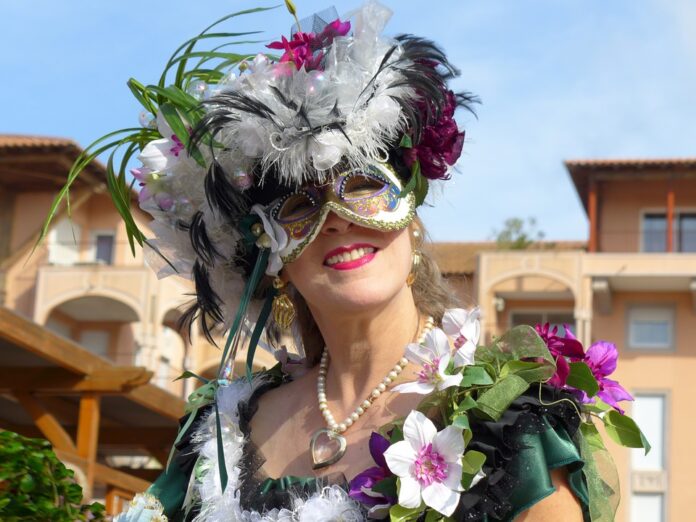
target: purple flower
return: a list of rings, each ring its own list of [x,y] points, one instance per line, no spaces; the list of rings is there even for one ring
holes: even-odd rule
[[[549,323],[542,325],[537,324],[534,328],[545,343],[556,362],[556,374],[547,382],[555,387],[562,388],[565,384],[570,371],[570,367],[566,358],[567,357],[574,361],[580,361],[584,359],[585,355],[582,345],[575,337],[572,333],[568,325],[564,325],[565,333],[564,337],[557,336],[558,326],[551,329]]]
[[[371,508],[373,512],[383,508],[388,510],[388,507],[396,503],[397,499],[394,497],[386,496],[381,493],[372,491],[372,487],[381,481],[393,475],[387,466],[384,453],[390,446],[390,441],[377,433],[372,432],[369,442],[369,447],[370,453],[377,466],[369,468],[357,475],[349,484],[349,496],[366,506]]]
[[[454,114],[457,104],[456,97],[452,90],[444,91],[445,101],[439,118],[434,124],[424,126],[420,141],[411,148],[404,149],[403,156],[406,166],[411,167],[417,160],[420,164],[421,174],[430,179],[449,179],[448,171],[449,167],[455,164],[462,152],[465,135],[464,131],[460,131],[454,118]],[[424,116],[428,111],[427,100],[421,99],[418,104],[419,112]]]
[[[320,69],[321,63],[324,56],[323,49],[331,45],[336,37],[346,35],[350,29],[350,22],[341,22],[340,19],[336,19],[325,27],[322,32],[317,35],[313,33],[296,32],[290,40],[282,36],[280,41],[275,41],[266,46],[272,49],[285,50],[278,63],[292,62],[298,71],[304,66],[307,71],[311,70]]]
[[[604,341],[599,341],[590,346],[585,356],[584,361],[590,368],[599,385],[598,397],[622,414],[625,411],[617,405],[619,401],[633,400],[633,397],[616,381],[606,378],[615,371],[617,364],[618,352],[616,346],[612,343]],[[588,397],[584,391],[578,390],[576,392],[583,403],[591,403],[595,401]]]

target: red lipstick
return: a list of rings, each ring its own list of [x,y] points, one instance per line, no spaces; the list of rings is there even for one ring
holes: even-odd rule
[[[338,270],[352,270],[371,262],[375,256],[378,249],[371,244],[359,243],[336,248],[327,253],[324,259],[324,265],[330,268]],[[343,260],[332,260],[332,259],[339,255],[353,251],[359,249],[367,249],[372,250],[355,259]],[[329,264],[329,260],[333,261],[333,263]]]

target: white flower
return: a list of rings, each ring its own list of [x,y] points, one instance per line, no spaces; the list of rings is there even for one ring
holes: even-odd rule
[[[452,338],[456,351],[454,358],[455,367],[459,367],[474,364],[474,356],[480,337],[480,309],[476,307],[469,311],[462,309],[452,309],[446,310],[442,320],[442,327],[445,333]]]
[[[119,514],[114,518],[114,522],[166,522],[167,518],[163,512],[163,506],[156,497],[146,493],[136,495],[130,503],[129,507],[126,511]]]
[[[421,503],[421,499],[428,506],[449,517],[455,510],[460,499],[462,471],[461,460],[465,447],[461,429],[449,425],[439,433],[434,425],[423,413],[413,410],[406,418],[403,429],[404,440],[393,444],[384,453],[388,467],[400,480],[398,499],[399,504],[407,508],[417,508]]]
[[[266,273],[267,275],[276,276],[282,268],[283,264],[281,259],[280,252],[285,249],[288,243],[288,236],[284,229],[279,225],[270,219],[266,214],[263,206],[258,203],[251,207],[251,212],[256,214],[261,218],[264,230],[271,240],[271,252]]]
[[[449,375],[445,372],[451,359],[451,347],[445,333],[440,328],[435,328],[426,335],[423,345],[412,343],[407,346],[405,357],[423,367],[417,374],[418,380],[413,382],[401,384],[393,388],[394,392],[428,394],[436,390],[440,391],[452,386],[458,386],[463,377],[461,374]]]
[[[185,154],[184,146],[167,123],[161,112],[157,113],[157,126],[159,131],[163,138],[149,142],[144,148],[138,157],[144,166],[150,169],[154,172],[159,172],[164,171],[170,168],[178,162],[181,156]]]

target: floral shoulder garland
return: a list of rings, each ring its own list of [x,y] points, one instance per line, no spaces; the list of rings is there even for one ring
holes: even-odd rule
[[[442,328],[435,328],[425,338],[423,344],[408,344],[405,357],[420,366],[416,380],[394,387],[393,392],[423,394],[425,399],[406,418],[392,422],[372,435],[368,446],[376,464],[351,480],[347,496],[338,486],[320,489],[305,498],[294,497],[289,508],[261,513],[242,510],[239,493],[243,473],[240,467],[245,438],[239,429],[238,405],[249,399],[253,391],[264,379],[256,378],[250,387],[244,380],[219,388],[217,398],[224,426],[225,464],[231,480],[224,492],[220,486],[215,415],[204,418],[194,435],[199,455],[187,498],[202,506],[196,520],[218,520],[220,516],[238,520],[307,520],[310,512],[313,520],[332,520],[338,506],[356,520],[367,518],[397,521],[450,521],[458,507],[462,493],[475,486],[484,476],[485,453],[466,448],[473,437],[470,425],[474,419],[497,421],[516,399],[535,385],[547,384],[575,396],[577,400],[564,399],[575,407],[581,423],[579,431],[594,450],[604,448],[592,418],[600,418],[609,436],[622,446],[649,448],[649,444],[633,420],[617,404],[633,398],[620,384],[608,377],[616,369],[617,353],[615,345],[604,341],[596,342],[586,351],[566,325],[564,335],[546,325],[516,327],[486,346],[479,346],[480,329],[478,308],[469,311],[458,309],[448,310],[443,317]],[[120,522],[166,520],[161,510],[151,509],[152,498],[138,496],[129,512],[116,519]],[[284,352],[278,356],[285,372],[294,373],[298,362]]]

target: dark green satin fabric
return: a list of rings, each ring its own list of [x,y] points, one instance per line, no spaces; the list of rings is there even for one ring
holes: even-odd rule
[[[548,430],[538,434],[522,434],[519,439],[523,449],[519,450],[514,461],[514,465],[520,479],[520,484],[514,491],[510,499],[514,507],[512,519],[544,498],[555,492],[549,471],[564,467],[567,469],[569,486],[581,503],[585,520],[589,522],[589,498],[587,486],[582,471],[584,463],[577,448],[564,428],[558,426],[555,430],[546,419],[542,419]]]
[[[554,429],[546,419],[542,419],[547,428],[544,432],[536,434],[521,434],[519,441],[522,447],[515,456],[513,463],[521,482],[509,499],[514,507],[512,516],[507,520],[512,520],[518,515],[555,491],[550,476],[550,470],[565,467],[568,472],[568,481],[572,490],[582,505],[585,521],[589,521],[589,499],[587,487],[583,473],[583,461],[578,450],[565,429],[559,426]],[[165,508],[165,514],[173,521],[183,520],[185,516],[181,509],[189,478],[175,466],[170,466],[169,471],[162,474],[147,491],[159,499]],[[265,494],[271,491],[281,491],[291,488],[311,487],[317,480],[312,477],[301,477],[290,476],[277,479],[268,479],[263,482],[260,493]]]

